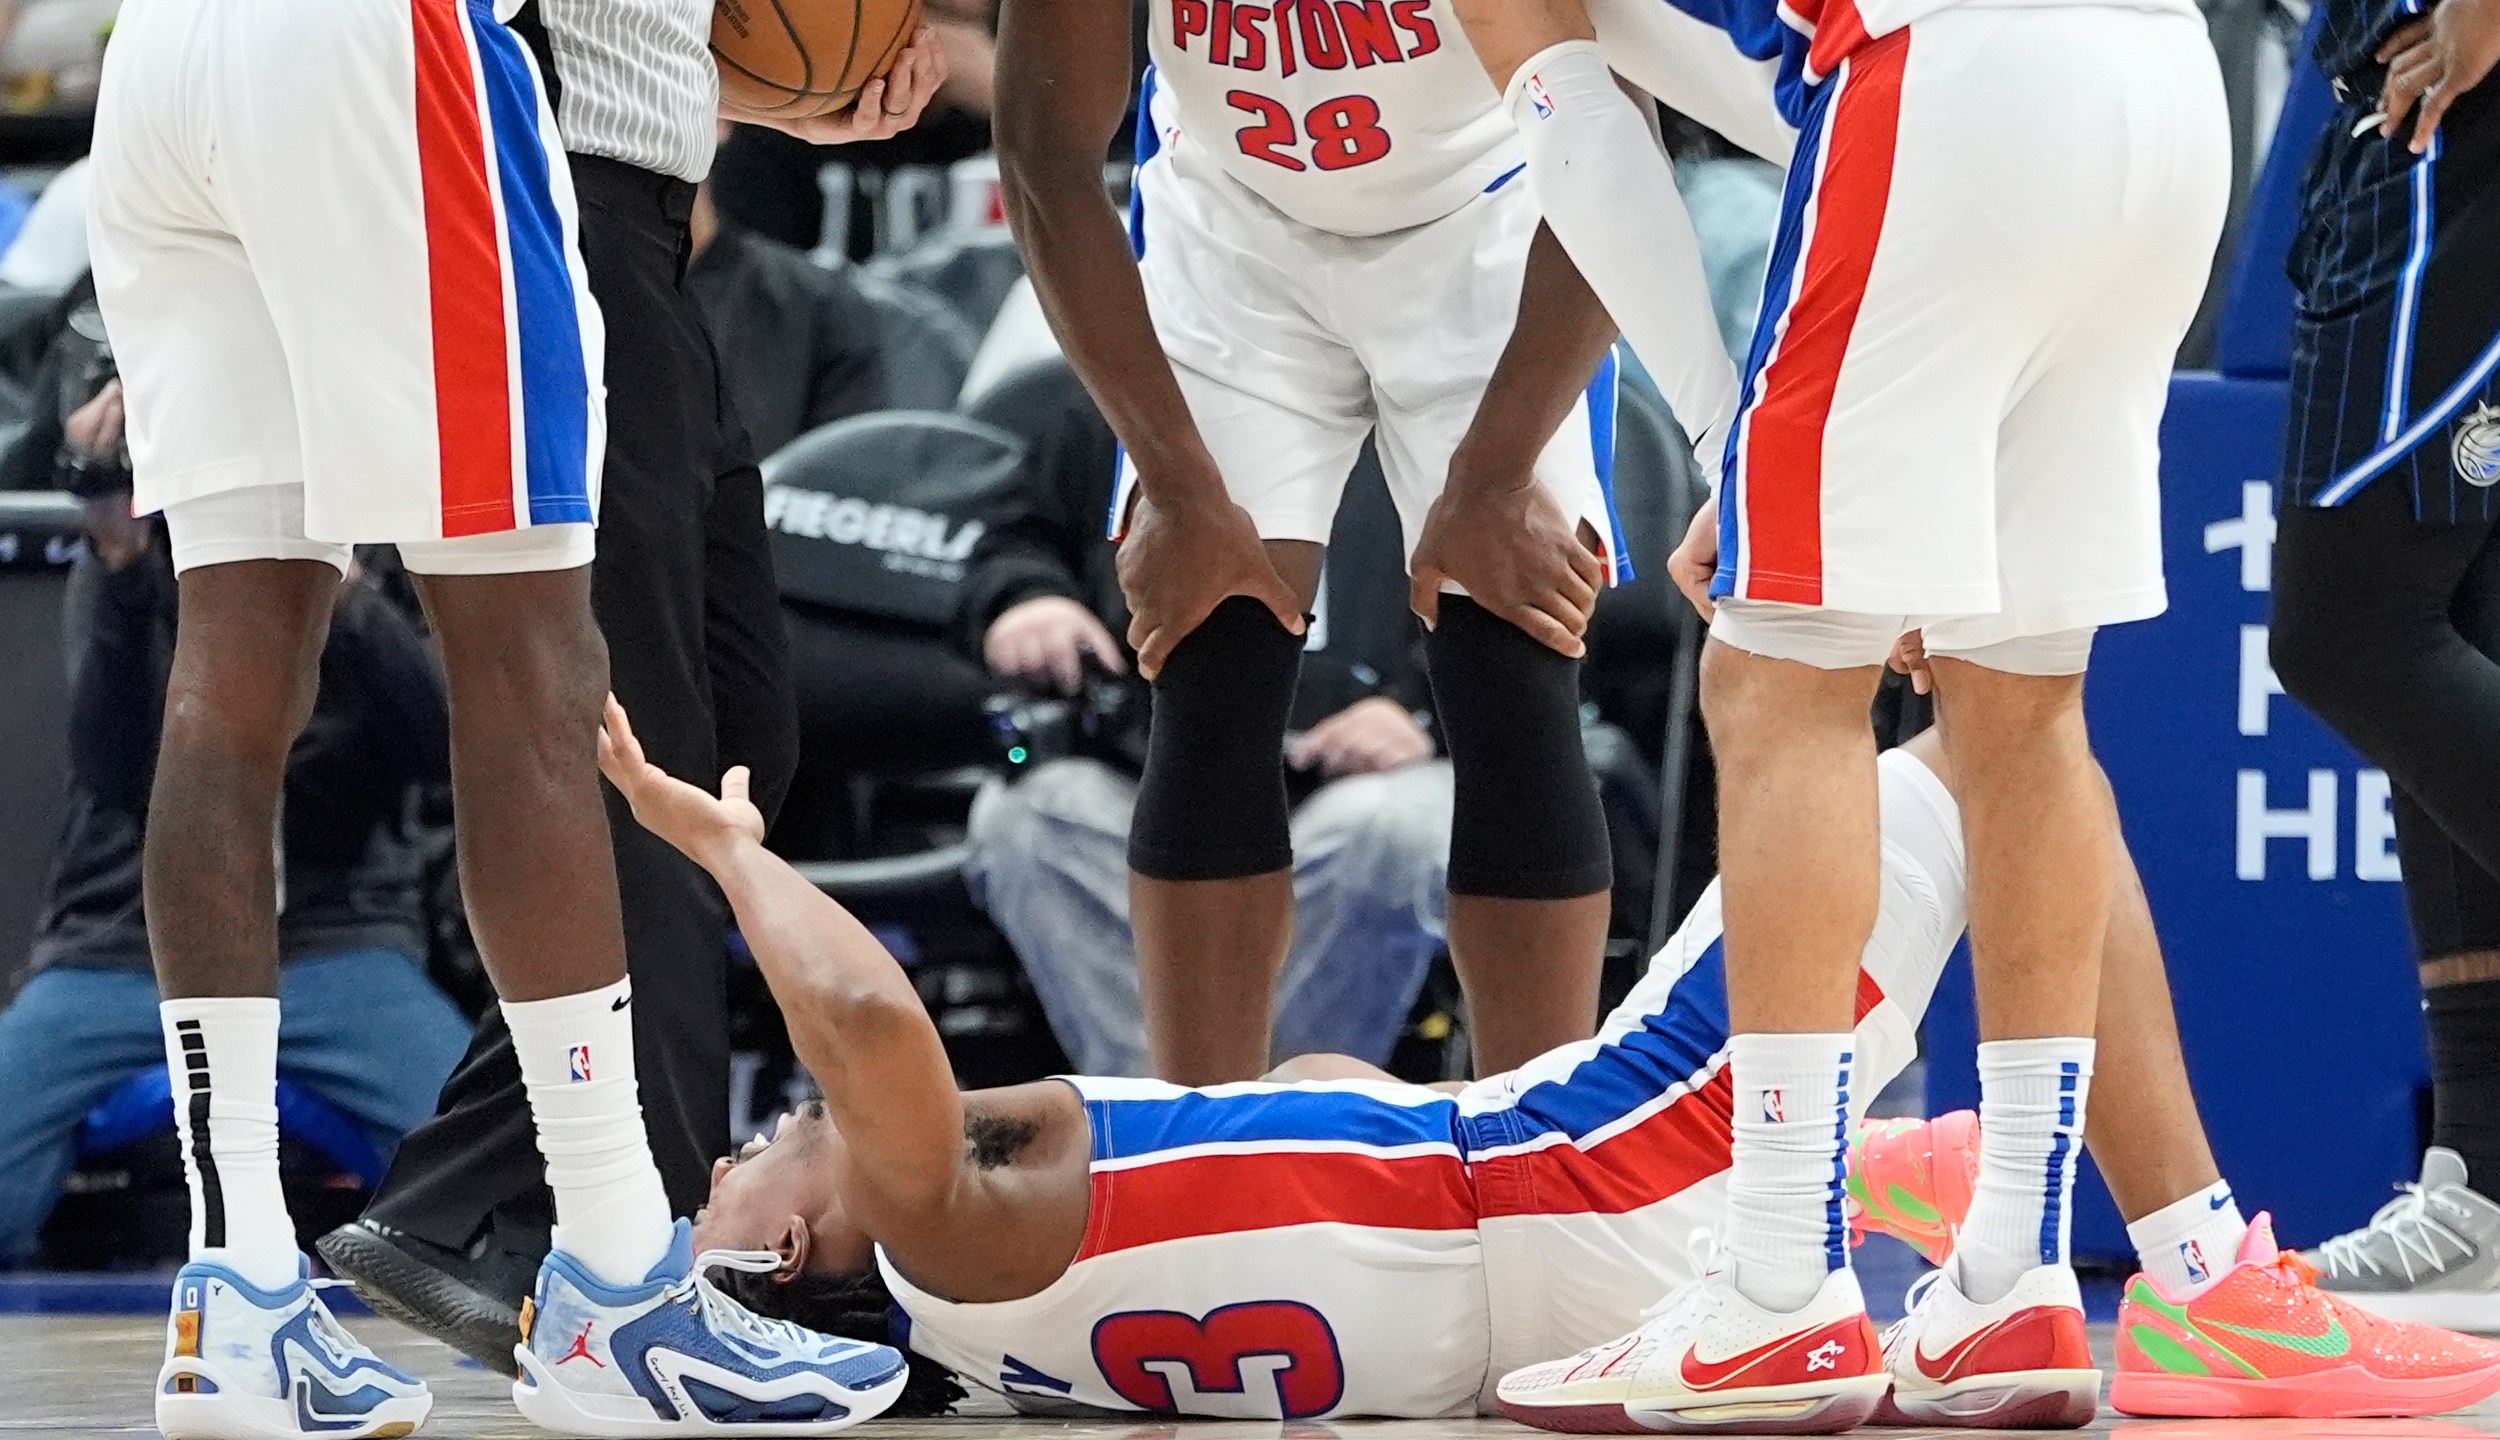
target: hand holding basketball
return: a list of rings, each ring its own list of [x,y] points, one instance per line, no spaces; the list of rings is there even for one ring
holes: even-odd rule
[[[912,127],[945,78],[947,66],[936,34],[920,21],[920,0],[717,0],[711,45],[721,73],[721,115],[728,120],[780,129],[813,143],[832,144],[888,138]]]

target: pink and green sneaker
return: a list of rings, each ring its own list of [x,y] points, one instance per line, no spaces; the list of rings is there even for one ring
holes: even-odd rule
[[[1979,1165],[1979,1125],[1977,1113],[1963,1109],[1927,1120],[1900,1118],[1862,1122],[1852,1138],[1845,1186],[1851,1205],[1850,1224],[1856,1240],[1868,1232],[1887,1234],[1908,1244],[1932,1265],[1941,1266],[1952,1252],[1955,1233],[1970,1207]]]
[[[2233,1266],[2219,1281],[2182,1301],[2143,1274],[2130,1281],[2120,1312],[2111,1404],[2122,1413],[2138,1416],[2268,1418],[2418,1417],[2471,1406],[2500,1390],[2500,1344],[2416,1323],[2383,1320],[2314,1284],[2315,1271],[2297,1256],[2277,1251],[2269,1215],[2257,1216]]]

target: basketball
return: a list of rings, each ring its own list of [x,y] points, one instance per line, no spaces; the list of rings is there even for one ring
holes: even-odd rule
[[[921,0],[716,0],[711,45],[719,67],[724,98],[738,108],[782,118],[801,119],[834,112],[849,104],[867,82],[885,73],[908,43],[921,15]]]

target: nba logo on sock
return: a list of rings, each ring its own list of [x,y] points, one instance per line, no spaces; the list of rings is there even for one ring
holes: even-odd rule
[[[1770,1123],[1785,1123],[1784,1090],[1774,1088],[1761,1091],[1761,1098],[1764,1121]]]
[[[569,1047],[568,1054],[569,1074],[570,1080],[577,1083],[590,1081],[592,1077],[591,1052],[587,1044]]]
[[[2190,1283],[2202,1284],[2210,1278],[2210,1270],[2202,1251],[2200,1242],[2193,1238],[2181,1243],[2180,1249]]]
[[[1550,119],[1555,115],[1558,107],[1542,83],[1540,76],[1532,75],[1528,82],[1527,91],[1534,114],[1541,120]]]

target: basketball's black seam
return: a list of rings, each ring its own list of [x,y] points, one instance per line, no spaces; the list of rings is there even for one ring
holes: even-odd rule
[[[819,92],[793,90],[789,85],[761,75],[715,48],[714,54],[719,63],[769,89],[780,92],[789,98],[775,104],[758,108],[750,107],[755,113],[769,115],[778,113],[809,99],[821,98]]]
[[[854,65],[858,56],[863,16],[862,12],[864,0],[851,0],[853,7],[853,19],[850,27],[849,42],[840,76],[846,81],[852,78]],[[863,77],[853,93],[864,92],[868,77]]]
[[[783,0],[768,0],[774,12],[802,63],[802,93],[816,94],[814,84],[815,60],[805,38],[801,36],[788,15]]]
[[[803,66],[801,87],[760,74],[713,46],[718,62],[762,87],[783,93],[788,99],[759,109],[757,113],[771,115],[785,114],[813,101],[858,95],[872,75],[862,78],[859,84],[846,84],[862,48],[864,0],[853,0],[854,15],[844,59],[835,88],[818,88],[815,81],[819,65],[799,34],[782,0],[768,0]],[[889,69],[912,33],[917,6],[904,6],[900,22],[879,51],[880,70]]]

